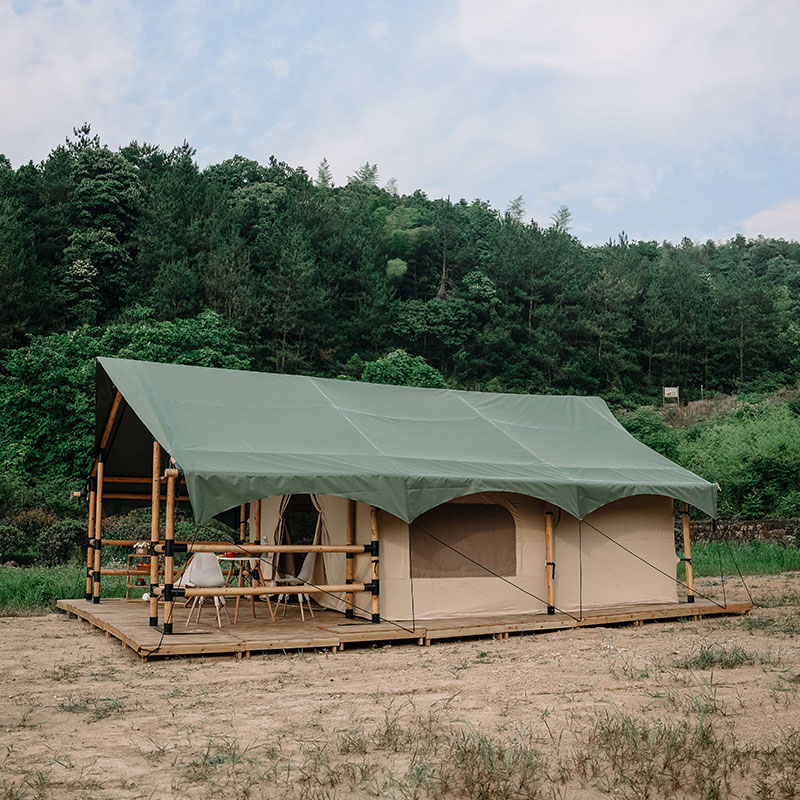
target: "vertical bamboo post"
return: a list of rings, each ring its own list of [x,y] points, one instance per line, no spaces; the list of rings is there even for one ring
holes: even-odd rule
[[[350,545],[355,544],[356,536],[356,502],[348,497],[347,501],[346,522],[346,544]],[[345,584],[353,584],[354,572],[355,554],[351,553],[346,553],[346,575]],[[354,592],[346,592],[345,597],[346,607],[345,614],[347,618],[354,618]]]
[[[95,478],[89,478],[88,511],[88,534],[87,557],[86,585],[85,600],[91,602],[93,595],[94,544],[95,533],[96,489],[96,482]]]
[[[545,531],[546,587],[547,614],[551,615],[555,614],[554,597],[555,563],[553,557],[553,512],[549,510],[545,512]]]
[[[151,543],[157,543],[159,539],[160,517],[160,505],[161,447],[158,441],[153,441],[152,468],[151,507]],[[158,623],[158,597],[154,595],[154,590],[159,582],[159,556],[153,552],[150,557],[150,589],[149,612],[149,625],[154,628]]]
[[[691,556],[690,529],[688,504],[682,501],[681,506],[682,527],[683,531],[684,555],[683,560],[685,564],[686,572],[687,598],[687,603],[694,603],[695,597],[693,590],[693,570]]]
[[[101,452],[97,459],[96,492],[95,528],[94,551],[94,564],[92,594],[92,603],[99,603],[101,594],[101,552],[102,526],[102,506],[103,496],[104,466],[103,453]]]
[[[239,513],[239,539],[240,543],[246,543],[246,505],[241,503]]]
[[[173,548],[175,524],[175,514],[176,478],[179,472],[174,469],[167,469],[165,473],[167,478],[167,493],[165,513],[165,542],[164,546],[165,558],[164,597],[164,618],[163,631],[165,635],[173,633],[173,608],[174,552]]]
[[[379,511],[374,505],[371,508],[371,590],[372,594],[371,603],[372,623],[380,623],[379,585],[379,538],[378,517]]]

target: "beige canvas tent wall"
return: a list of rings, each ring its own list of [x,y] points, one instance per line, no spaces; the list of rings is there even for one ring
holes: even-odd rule
[[[489,492],[460,497],[417,519],[412,525],[385,511],[380,514],[381,562],[381,616],[395,621],[544,612],[546,608],[545,504],[539,500],[515,493]],[[572,515],[556,512],[554,533],[555,607],[569,612],[640,603],[673,603],[677,601],[676,570],[673,500],[648,494],[614,501],[588,515],[582,523]],[[319,511],[315,544],[345,544],[347,501],[340,497],[317,495],[312,498]],[[308,554],[299,573],[300,579],[316,585],[341,584],[345,582],[345,561],[340,554]],[[260,544],[286,543],[285,518],[288,495],[262,499]],[[356,503],[356,543],[370,542],[370,510],[366,504]],[[322,595],[316,599],[324,607],[344,611],[342,596]],[[355,595],[356,615],[369,617],[369,595]],[[369,581],[369,563],[362,559],[356,562],[355,581]],[[264,574],[272,573],[272,559],[264,558]],[[251,510],[250,528],[255,534],[256,514]]]

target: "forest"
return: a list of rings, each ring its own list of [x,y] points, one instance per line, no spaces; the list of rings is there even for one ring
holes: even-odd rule
[[[660,406],[662,386],[679,386],[684,402],[731,394],[757,401],[777,392],[777,400],[747,403],[723,418],[731,430],[768,419],[781,466],[773,494],[757,503],[742,498],[727,504],[727,515],[800,514],[797,382],[800,366],[800,243],[738,236],[724,243],[632,241],[624,233],[600,246],[586,246],[572,234],[570,209],[560,206],[545,226],[528,220],[521,196],[501,211],[480,200],[429,199],[423,191],[399,195],[394,178],[382,184],[376,165],[367,162],[339,183],[324,159],[314,176],[271,157],[264,165],[237,155],[201,170],[188,142],[170,150],[134,141],[116,151],[106,147],[85,123],[40,162],[14,166],[0,154],[0,482],[16,505],[0,509],[0,517],[41,501],[41,486],[80,478],[91,460],[93,357],[107,355],[280,372],[508,392],[597,394],[605,398],[638,437],[716,481],[721,467],[707,454],[690,453],[693,441],[711,442],[710,421],[695,435],[669,427],[655,409],[634,411],[641,406]],[[751,443],[765,441],[758,431],[743,434]],[[757,455],[768,468],[775,456]]]

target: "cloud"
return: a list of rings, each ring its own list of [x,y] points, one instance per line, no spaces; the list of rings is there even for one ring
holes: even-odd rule
[[[385,39],[391,27],[384,21],[376,21],[371,23],[370,23],[367,29],[367,37],[373,41],[379,42]]]
[[[115,104],[130,91],[137,65],[135,47],[141,25],[140,14],[127,2],[108,3],[102,0],[73,1],[54,6],[34,2],[18,13],[12,3],[0,4],[0,72],[4,77],[0,84],[0,108],[4,109],[4,146],[8,148],[6,154],[16,162],[28,160],[34,152],[44,156],[53,146],[55,137],[88,120],[97,126],[98,120],[113,123]]]
[[[760,211],[739,223],[740,230],[748,237],[754,238],[760,235],[768,237],[788,239],[800,241],[800,199],[792,199],[783,202],[771,208]]]
[[[274,58],[269,61],[269,65],[274,73],[281,78],[288,78],[291,70],[288,62],[280,58]]]

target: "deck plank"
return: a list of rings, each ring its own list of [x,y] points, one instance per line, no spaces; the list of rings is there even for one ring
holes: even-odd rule
[[[85,620],[95,627],[118,639],[144,658],[190,655],[235,654],[240,656],[254,652],[281,651],[315,648],[342,649],[345,644],[363,644],[390,641],[416,641],[427,644],[432,640],[553,631],[581,627],[747,613],[753,609],[749,602],[728,603],[725,607],[707,602],[691,604],[631,605],[585,611],[581,620],[564,613],[511,615],[423,620],[373,623],[361,619],[348,620],[339,612],[318,610],[302,622],[298,606],[289,606],[286,615],[271,619],[265,604],[257,602],[255,619],[248,605],[241,609],[238,624],[229,624],[223,613],[223,628],[217,627],[213,610],[205,609],[199,622],[185,626],[188,610],[181,606],[175,607],[174,635],[164,636],[160,628],[149,627],[147,610],[142,604],[118,599],[106,599],[97,604],[81,600],[57,600],[60,609]]]

